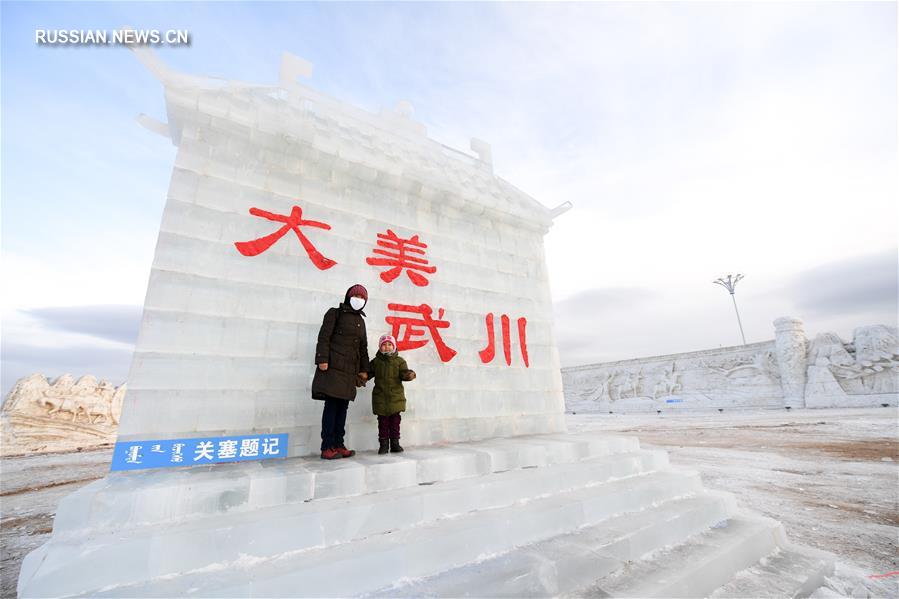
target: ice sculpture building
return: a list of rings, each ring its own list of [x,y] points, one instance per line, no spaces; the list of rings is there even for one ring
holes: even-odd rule
[[[375,115],[337,102],[291,80],[288,74],[298,59],[286,58],[283,86],[275,88],[229,83],[219,86],[186,83],[157,67],[166,88],[168,132],[178,149],[144,310],[119,439],[180,436],[213,430],[226,434],[261,430],[289,433],[291,456],[318,451],[321,403],[309,400],[316,338],[325,311],[340,302],[348,286],[360,282],[368,288],[367,327],[373,345],[379,335],[392,330],[420,379],[408,387],[409,409],[404,419],[404,437],[416,444],[563,431],[563,398],[559,363],[552,338],[551,305],[542,241],[554,213],[493,174],[488,145],[473,140],[478,156],[470,156],[434,142],[403,110]],[[349,411],[349,442],[364,449],[375,446],[368,390]],[[286,233],[256,255],[244,255],[236,245],[280,231]],[[300,225],[290,232],[285,219],[293,213],[326,226]]]

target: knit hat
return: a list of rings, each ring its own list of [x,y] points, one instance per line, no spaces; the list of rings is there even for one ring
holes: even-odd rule
[[[360,296],[367,302],[368,298],[368,294],[366,288],[360,284],[355,284],[349,288],[346,294],[347,299],[356,296]]]
[[[378,345],[379,351],[384,342],[390,342],[394,348],[394,352],[396,352],[396,346],[397,346],[395,338],[391,334],[386,334],[379,337]]]

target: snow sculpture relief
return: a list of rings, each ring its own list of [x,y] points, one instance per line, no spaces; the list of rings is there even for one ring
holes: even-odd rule
[[[897,391],[897,376],[899,372],[899,345],[895,328],[882,325],[855,328],[853,343],[844,343],[836,333],[824,333],[817,336],[810,345],[808,354],[809,368],[805,394],[806,405],[831,404],[834,397],[843,405],[868,405],[873,403],[890,404]]]
[[[899,377],[899,336],[895,327],[876,325],[855,328],[853,342],[844,343],[836,333],[821,333],[810,342],[804,336],[802,321],[795,318],[782,318],[775,321],[775,340],[728,348],[562,369],[567,409],[571,411],[649,411],[653,410],[752,407],[817,407],[897,405],[897,381]]]
[[[853,347],[856,359],[860,363],[868,361],[873,362],[888,360],[895,364],[899,350],[899,335],[896,327],[890,327],[885,325],[861,326],[854,330],[852,347]]]
[[[675,372],[675,363],[672,362],[670,370],[663,371],[661,378],[654,387],[652,396],[654,400],[664,396],[671,396],[681,389],[682,385],[679,381],[681,374]]]
[[[592,399],[599,400],[611,401],[610,390],[610,385],[612,381],[617,373],[617,371],[613,371],[602,379],[595,395]]]
[[[848,366],[855,362],[845,349],[843,343],[835,333],[823,333],[816,336],[809,346],[809,364],[804,396],[807,403],[813,403],[819,398],[839,397],[845,401],[846,393],[837,380],[832,369],[835,366]]]
[[[3,454],[7,455],[43,451],[59,451],[113,442],[127,388],[124,384],[118,387],[105,380],[98,381],[96,377],[88,375],[76,380],[69,374],[62,375],[52,383],[43,375],[34,374],[19,380],[4,401],[2,409],[3,443]]]
[[[762,377],[768,380],[775,380],[780,378],[777,360],[773,351],[762,351],[747,357],[731,358],[726,358],[714,363],[709,363],[702,361],[704,367],[712,373],[718,373],[730,378],[738,378],[742,375],[752,377]]]

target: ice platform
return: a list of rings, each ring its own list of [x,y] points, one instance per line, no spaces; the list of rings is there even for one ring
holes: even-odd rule
[[[405,453],[380,456],[366,451],[350,459],[327,461],[305,458],[137,473],[115,473],[66,497],[58,508],[51,541],[26,557],[19,579],[19,597],[173,597],[377,596],[394,597],[652,596],[665,597],[755,595],[769,587],[779,596],[805,594],[834,569],[831,556],[791,546],[778,522],[738,513],[733,496],[704,490],[698,473],[671,469],[665,452],[641,449],[636,437],[557,434],[425,447],[408,447]]]

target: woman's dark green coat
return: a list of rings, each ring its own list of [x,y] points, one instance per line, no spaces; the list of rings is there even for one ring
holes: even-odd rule
[[[408,378],[410,371],[405,360],[396,353],[387,356],[379,351],[370,364],[368,371],[369,378],[374,378],[375,384],[372,394],[372,405],[373,413],[379,416],[388,416],[405,411],[406,407],[406,400],[403,385],[403,380]]]
[[[312,384],[312,399],[323,399],[332,398],[348,400],[355,400],[357,377],[359,373],[367,372],[369,362],[366,329],[362,311],[353,310],[347,300],[337,308],[331,308],[326,312],[318,337],[315,360],[316,368]],[[328,370],[322,371],[317,365],[328,362]]]

